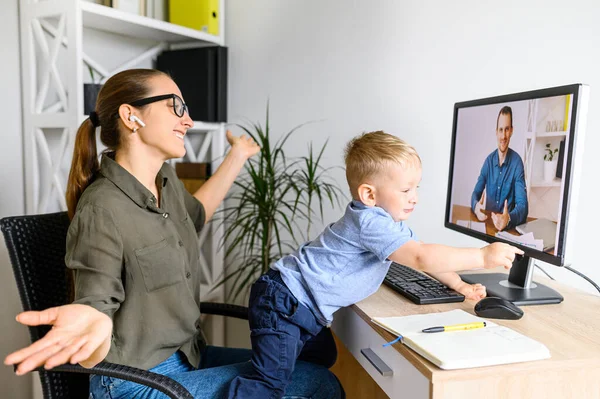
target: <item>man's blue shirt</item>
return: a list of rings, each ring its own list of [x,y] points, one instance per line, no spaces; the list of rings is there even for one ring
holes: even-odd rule
[[[472,194],[471,207],[474,212],[476,203],[480,200],[484,189],[486,190],[486,200],[485,209],[497,213],[503,213],[505,200],[508,200],[508,208],[510,221],[506,228],[511,228],[526,222],[528,211],[528,204],[523,162],[520,156],[513,150],[508,148],[507,154],[502,165],[499,165],[499,157],[498,150],[494,150],[484,161],[481,171]]]
[[[391,263],[387,258],[406,242],[416,238],[413,233],[403,221],[395,222],[386,211],[378,207],[368,207],[358,201],[353,201],[347,206],[344,216],[336,222],[326,227],[319,237],[302,245],[297,251],[282,258],[272,265],[272,268],[279,271],[284,282],[300,303],[311,309],[321,324],[326,325],[332,322],[334,312],[340,308],[356,303],[374,293],[382,283]]]

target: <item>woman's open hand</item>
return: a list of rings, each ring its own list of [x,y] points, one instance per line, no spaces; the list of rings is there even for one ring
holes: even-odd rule
[[[22,375],[43,365],[47,369],[69,362],[73,364],[80,363],[85,367],[92,367],[104,359],[110,347],[112,328],[112,320],[105,314],[87,305],[70,304],[39,311],[31,311],[20,313],[17,317],[17,321],[27,326],[52,325],[52,329],[42,338],[27,347],[12,353],[7,356],[3,362],[7,365],[13,365],[18,364],[16,375]]]
[[[246,135],[239,136],[235,136],[228,130],[226,133],[227,140],[231,146],[231,151],[236,153],[242,156],[247,159],[257,154],[260,150],[260,146],[250,137]]]

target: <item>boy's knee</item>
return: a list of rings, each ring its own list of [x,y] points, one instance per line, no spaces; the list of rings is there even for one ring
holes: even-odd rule
[[[335,345],[330,346],[326,346],[322,347],[319,351],[303,351],[297,359],[308,362],[322,366],[328,369],[332,367],[336,363],[337,359],[337,349]]]
[[[323,329],[322,333],[324,336],[324,340],[323,351],[324,349],[323,358],[323,363],[322,363],[325,367],[330,368],[336,363],[337,359],[337,348],[332,332],[330,328],[325,328],[327,329]]]
[[[329,368],[333,367],[337,360],[337,352],[336,348],[333,348],[333,349],[327,358],[325,359],[326,361],[325,367]]]
[[[337,359],[337,349],[336,344],[330,329],[323,329],[317,336],[307,342],[298,359],[320,365],[327,368],[331,368],[335,363]]]
[[[275,381],[271,379],[264,380],[255,378],[258,376],[237,376],[231,383],[227,395],[227,399],[242,398],[270,398],[274,397],[279,398],[283,396],[285,391],[285,385],[280,381]]]

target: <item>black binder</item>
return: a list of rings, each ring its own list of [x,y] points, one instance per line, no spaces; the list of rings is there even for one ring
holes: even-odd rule
[[[225,122],[227,118],[227,48],[219,46],[179,50],[165,51],[157,57],[156,68],[169,74],[178,85],[189,108],[190,116],[194,121],[211,122]]]
[[[562,178],[563,165],[564,161],[565,144],[565,140],[564,139],[560,141],[558,157],[557,162],[556,175],[554,175],[558,178]]]

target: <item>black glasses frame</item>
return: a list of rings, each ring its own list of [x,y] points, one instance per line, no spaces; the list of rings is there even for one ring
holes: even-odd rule
[[[130,105],[135,106],[141,106],[167,99],[173,99],[173,104],[172,106],[176,115],[179,117],[183,117],[186,112],[187,112],[189,116],[189,109],[187,106],[179,96],[173,93],[172,94],[168,94],[155,96],[142,99],[131,102],[130,101]],[[177,111],[177,108],[175,104],[176,99],[179,100],[182,105],[182,112],[180,115]]]

